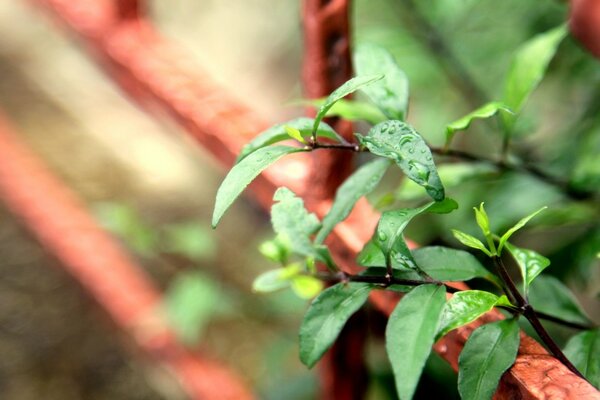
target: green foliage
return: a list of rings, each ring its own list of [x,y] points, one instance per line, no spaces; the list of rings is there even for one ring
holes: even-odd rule
[[[466,290],[454,294],[452,298],[447,303],[443,311],[436,337],[437,340],[452,330],[467,324],[475,320],[493,308],[498,303],[498,296],[488,292],[477,290]]]
[[[518,50],[514,57],[505,83],[504,102],[511,110],[518,114],[522,109],[526,101],[542,79],[548,66],[558,47],[567,33],[566,26],[560,26],[545,33],[538,35],[521,46]],[[512,117],[505,118],[509,124],[512,122]]]
[[[348,81],[331,93],[325,100],[318,110],[313,126],[312,134],[313,138],[316,138],[316,133],[321,121],[334,104],[348,95],[383,78],[384,75],[378,74],[376,75],[368,75],[358,76]]]
[[[336,224],[344,220],[349,214],[358,200],[362,197],[369,193],[377,186],[390,164],[389,160],[383,159],[376,159],[365,165],[360,168],[345,181],[339,188],[331,208],[328,213],[324,218],[321,230],[319,231],[315,240],[316,243],[322,243],[333,229]]]
[[[569,359],[586,378],[590,383],[598,389],[600,389],[600,328],[582,332],[572,337],[567,344],[564,350],[565,354]]]
[[[497,285],[500,285],[498,278],[490,272],[472,255],[465,251],[439,246],[429,246],[415,249],[412,253],[417,264],[420,268],[436,279],[443,281],[465,281],[477,278],[485,279]]]
[[[365,303],[372,288],[371,285],[360,283],[339,283],[322,292],[311,304],[306,313],[300,329],[299,339],[300,343],[300,360],[311,369],[333,343],[349,318]]]
[[[285,155],[307,150],[286,146],[272,146],[258,149],[243,159],[230,170],[218,190],[212,219],[212,226],[215,228],[226,211],[241,193],[262,171]]]
[[[438,323],[445,304],[445,291],[443,286],[429,285],[422,285],[414,289],[404,296],[390,316],[386,330],[386,349],[394,372],[397,391],[400,399],[407,400],[412,398],[426,361],[431,351]]]
[[[532,213],[518,221],[515,225],[506,231],[502,236],[499,241],[498,248],[498,254],[501,254],[503,248],[508,239],[518,230],[525,226],[530,220],[538,214],[548,208],[545,206]]]
[[[485,246],[480,240],[468,234],[455,229],[453,229],[452,232],[455,238],[463,244],[463,245],[480,250],[488,256],[488,257],[492,257],[492,254]]]
[[[405,73],[401,70],[391,54],[382,47],[372,44],[362,44],[356,47],[354,54],[354,64],[358,75],[368,75],[380,73],[384,74],[384,78],[381,80],[363,88],[362,90],[379,108],[389,119],[405,120],[408,111],[409,89],[409,84]]]
[[[501,111],[512,113],[512,111],[505,105],[501,102],[490,102],[473,111],[465,116],[451,123],[446,126],[446,142],[445,147],[448,148],[456,132],[460,131],[467,130],[475,119],[486,119],[492,117]]]
[[[386,116],[375,106],[370,103],[362,101],[354,100],[340,99],[326,112],[325,117],[338,117],[350,121],[365,121],[373,125],[375,125],[386,120]],[[309,100],[303,101],[300,103],[317,107],[319,107],[324,103],[325,99],[318,99],[314,100]]]
[[[303,139],[310,137],[315,120],[312,118],[300,117],[281,124],[277,124],[256,136],[255,138],[244,146],[237,158],[236,163],[238,163],[247,156],[257,150],[274,144],[283,141],[288,140],[290,137],[286,129],[286,127],[299,131]],[[321,121],[316,132],[316,137],[322,137],[338,141],[343,141],[337,133],[332,127]]]
[[[366,136],[357,135],[358,140],[373,154],[393,160],[406,175],[410,179],[426,189],[427,193],[436,201],[442,201],[445,196],[444,189],[435,167],[430,149],[421,136],[410,125],[398,120],[390,120],[379,124],[373,127]]]
[[[529,301],[536,310],[573,322],[577,322],[585,324],[589,324],[590,320],[577,301],[575,297],[567,287],[554,277],[542,275],[537,278],[530,287],[529,296]]]
[[[543,256],[532,250],[520,248],[510,244],[506,241],[505,246],[516,260],[521,272],[523,280],[523,290],[526,296],[528,294],[529,287],[535,278],[546,268],[550,265],[550,260]]]
[[[475,330],[468,339],[459,358],[459,367],[458,388],[463,400],[474,400],[491,399],[494,392],[503,373],[514,363],[519,345],[519,326],[515,319],[509,319],[483,325]]]

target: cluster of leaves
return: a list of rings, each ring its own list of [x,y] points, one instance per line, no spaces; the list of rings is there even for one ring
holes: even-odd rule
[[[412,399],[433,344],[449,332],[475,320],[495,307],[507,312],[507,319],[482,325],[471,334],[459,358],[459,392],[464,399],[491,399],[502,374],[514,363],[520,340],[518,319],[525,316],[543,338],[551,341],[538,320],[544,316],[590,328],[572,338],[564,350],[578,369],[597,387],[600,362],[597,343],[600,335],[566,288],[553,278],[537,277],[551,262],[533,250],[518,247],[507,240],[542,210],[537,211],[519,221],[502,235],[494,235],[483,205],[475,209],[475,217],[487,244],[464,232],[454,230],[454,235],[465,246],[479,250],[497,267],[497,274],[492,273],[467,251],[434,245],[410,251],[404,237],[405,228],[414,218],[426,213],[450,213],[458,207],[456,201],[448,198],[430,147],[416,129],[406,122],[409,90],[405,74],[386,50],[372,45],[360,45],[355,50],[356,77],[316,103],[318,110],[315,118],[298,118],[270,128],[245,146],[217,193],[212,223],[215,228],[223,215],[248,184],[265,169],[285,155],[322,149],[368,152],[376,157],[360,167],[339,187],[331,208],[321,221],[305,209],[303,201],[287,188],[281,188],[275,193],[271,216],[277,238],[260,246],[264,255],[282,266],[258,277],[253,285],[256,292],[266,292],[291,287],[300,297],[315,298],[309,306],[300,329],[300,360],[309,367],[314,366],[336,339],[348,319],[364,305],[372,291],[385,290],[405,293],[390,316],[386,331],[386,347],[395,377],[397,393],[401,399]],[[346,219],[359,199],[373,191],[393,164],[433,200],[419,207],[395,209],[383,212],[373,235],[355,261],[365,269],[356,276],[341,271],[324,243],[337,224]],[[515,121],[531,93],[541,80],[548,64],[566,32],[562,26],[532,39],[517,52],[508,75],[504,97],[501,101],[490,102],[447,126],[445,151],[449,150],[455,133],[467,129],[475,119],[489,118],[499,113],[505,143],[509,142]],[[331,115],[364,120],[374,125],[366,135],[355,133],[356,143],[349,143],[321,120]],[[476,278],[487,280],[499,290],[494,292],[479,290],[457,291],[443,282],[466,281]],[[500,259],[505,248],[521,270],[522,288],[517,289]],[[360,89],[371,103],[344,100],[346,96]],[[563,353],[552,343],[544,343],[558,356]],[[324,290],[324,282],[335,283]],[[286,140],[296,145],[281,145]]]

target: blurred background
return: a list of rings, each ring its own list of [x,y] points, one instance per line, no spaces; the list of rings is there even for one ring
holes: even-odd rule
[[[27,142],[66,183],[80,194],[105,227],[115,233],[165,293],[165,307],[183,342],[193,349],[210,349],[210,354],[232,366],[263,399],[315,399],[317,376],[299,363],[297,355],[297,330],[307,303],[288,291],[265,296],[251,293],[253,277],[275,266],[259,254],[258,245],[272,237],[268,216],[249,200],[237,201],[216,232],[209,229],[214,197],[225,170],[169,120],[152,118],[130,103],[64,31],[41,11],[24,1],[10,0],[0,2],[0,105]],[[181,399],[170,378],[141,358],[79,285],[66,274],[0,202],[0,397],[11,400],[46,399]],[[410,122],[433,144],[443,144],[446,125],[489,99],[499,99],[512,54],[525,39],[565,22],[568,8],[564,1],[482,0],[356,0],[353,9],[354,40],[376,42],[392,51],[411,82]],[[218,80],[274,123],[304,112],[292,104],[301,98],[300,72],[302,52],[299,1],[247,0],[238,2],[177,0],[150,2],[152,19],[164,34],[180,43]],[[462,208],[449,216],[424,217],[408,231],[417,242],[457,246],[448,229],[458,227],[473,234],[476,228],[470,207],[485,201],[495,230],[500,231],[541,205],[550,206],[516,242],[552,258],[548,272],[568,283],[594,318],[599,316],[593,300],[600,290],[597,254],[600,249],[600,211],[596,200],[573,201],[555,188],[528,176],[500,173],[486,166],[455,164],[447,167],[445,183]],[[519,123],[513,151],[552,173],[570,179],[581,191],[600,189],[600,90],[600,65],[569,37],[561,46],[545,80],[530,101]],[[372,376],[370,399],[393,398],[391,375],[380,340],[373,335],[368,361]],[[436,356],[431,356],[420,397],[456,398],[453,372]],[[455,146],[494,157],[501,147],[501,136],[492,124],[476,123],[470,132],[456,136]],[[421,196],[393,172],[370,200],[379,207],[419,202]],[[572,332],[555,330],[562,342]]]

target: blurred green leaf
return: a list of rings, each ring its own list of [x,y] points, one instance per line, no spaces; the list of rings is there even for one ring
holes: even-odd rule
[[[310,299],[318,295],[322,291],[324,287],[324,283],[320,280],[314,277],[305,275],[298,275],[291,280],[291,287],[295,294],[301,298],[306,299]]]
[[[409,125],[401,121],[389,120],[372,127],[367,136],[355,135],[361,144],[369,149],[371,153],[393,160],[406,175],[410,179],[426,189],[427,193],[436,201],[442,201],[445,196],[444,189],[436,169],[430,149],[420,135]]]
[[[505,246],[516,260],[521,272],[523,279],[524,293],[527,295],[529,287],[535,278],[546,268],[550,265],[550,260],[543,256],[532,250],[520,248],[513,245],[506,241]]]
[[[290,138],[285,129],[286,125],[299,131],[303,138],[309,137],[312,131],[315,120],[312,118],[300,117],[272,127],[261,133],[244,146],[237,158],[236,163],[238,163],[248,155],[261,148],[286,140]],[[341,137],[337,134],[333,128],[322,121],[317,130],[317,137],[324,137],[338,141],[342,141]]]
[[[590,383],[598,389],[600,389],[600,329],[593,329],[595,330],[586,331],[579,333],[571,338],[566,345],[564,352],[567,357],[573,364],[586,378]]]
[[[378,108],[370,103],[356,100],[340,99],[327,112],[325,117],[338,117],[350,121],[365,121],[373,125],[385,121],[387,118]],[[301,104],[319,107],[324,103],[325,98],[320,99],[306,100],[299,103]]]
[[[465,251],[439,246],[428,246],[413,250],[413,257],[419,267],[437,280],[444,281],[464,281],[476,278],[482,278],[501,286],[497,277],[486,269],[473,255]]]
[[[445,304],[445,287],[436,285],[422,285],[415,288],[403,297],[390,316],[386,330],[386,349],[393,369],[397,391],[400,399],[407,400],[413,397],[425,363],[431,351],[440,317]]]
[[[302,270],[301,265],[294,263],[282,268],[280,268],[273,270],[267,271],[259,275],[254,281],[252,285],[252,291],[259,293],[268,293],[289,287],[292,279],[298,275]]]
[[[542,34],[536,36],[525,43],[518,49],[514,57],[506,79],[504,95],[504,103],[517,114],[520,113],[529,96],[538,85],[542,79],[551,60],[556,52],[558,47],[567,33],[567,27],[562,25]],[[514,121],[514,117],[505,115],[509,128]]]
[[[362,283],[351,282],[346,284],[339,283],[324,290],[310,305],[304,317],[300,330],[300,360],[311,369],[334,342],[347,321],[366,301],[373,286]]]
[[[165,227],[162,243],[163,249],[168,252],[178,254],[187,257],[188,259],[197,261],[209,259],[213,257],[215,253],[215,248],[216,244],[211,233],[198,222],[174,224]]]
[[[253,152],[231,168],[218,190],[215,203],[212,220],[212,228],[216,227],[223,215],[235,200],[241,193],[262,171],[285,155],[303,151],[307,151],[304,149],[286,146],[273,146],[261,148]]]
[[[316,116],[313,126],[313,136],[315,136],[318,128],[321,121],[332,106],[338,101],[342,99],[346,96],[354,92],[383,78],[383,75],[379,74],[380,75],[364,75],[353,78],[346,82],[334,91],[327,97],[319,109]]]
[[[549,314],[572,322],[576,322],[584,324],[589,324],[590,320],[585,313],[568,287],[552,276],[541,275],[531,284],[529,294],[529,301],[535,310]]]
[[[476,329],[469,337],[459,357],[459,364],[458,387],[462,400],[471,400],[491,399],[504,372],[511,367],[515,360],[520,341],[519,332],[519,325],[515,319],[509,319],[483,325]]]
[[[307,144],[306,140],[303,137],[300,131],[297,129],[293,127],[288,125],[284,125],[284,129],[290,138],[294,139],[303,144]]]
[[[448,148],[453,138],[457,131],[467,130],[470,126],[474,119],[482,119],[489,118],[495,115],[500,111],[504,111],[509,113],[513,113],[508,107],[501,102],[490,102],[461,118],[447,125],[446,130],[446,142],[445,147]]]
[[[455,293],[447,303],[442,314],[436,336],[436,340],[442,337],[452,330],[465,325],[475,320],[493,308],[496,304],[498,300],[498,296],[488,292],[477,290],[467,290]]]
[[[362,44],[357,46],[354,52],[354,63],[357,75],[368,75],[380,73],[384,73],[384,79],[363,88],[362,90],[383,112],[388,118],[393,119],[405,120],[407,114],[409,101],[409,83],[405,73],[400,68],[391,54],[385,49],[379,46],[372,44]]]
[[[185,272],[179,274],[169,286],[166,293],[165,304],[169,318],[180,340],[189,345],[193,345],[197,343],[210,319],[214,316],[218,304],[225,301],[220,289],[215,281],[200,273],[196,272]]]
[[[323,220],[321,229],[316,236],[315,243],[322,243],[337,224],[342,221],[349,215],[357,201],[362,197],[371,192],[377,185],[390,165],[390,161],[386,159],[376,159],[362,166],[349,177],[344,182],[338,189],[332,205],[329,211]]]
[[[283,265],[287,263],[291,250],[291,245],[288,239],[284,237],[280,236],[276,236],[273,240],[268,240],[260,244],[259,249],[260,253],[265,257],[270,260]]]

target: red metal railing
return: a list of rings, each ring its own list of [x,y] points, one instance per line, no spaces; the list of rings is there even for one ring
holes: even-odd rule
[[[246,398],[251,397],[237,379],[214,363],[190,355],[175,341],[160,315],[153,310],[159,295],[142,273],[93,222],[79,202],[45,171],[3,123],[0,129],[0,187],[2,198],[70,272],[111,315],[117,324],[132,336],[139,347],[175,371],[191,398]],[[225,165],[229,167],[245,141],[265,127],[265,123],[251,110],[214,83],[184,52],[161,36],[140,13],[142,1],[130,0],[30,0],[35,4],[42,6],[80,39],[113,80],[137,103],[151,110],[158,108],[169,113],[191,135]],[[574,399],[600,398],[598,392],[585,381],[574,375],[533,340],[524,336],[516,363],[504,376],[496,397],[504,399],[520,398],[529,399],[555,398]],[[316,89],[307,86],[307,94],[314,96],[323,95],[349,74],[349,65],[342,65],[338,77],[335,63],[347,57],[347,20],[339,16],[347,12],[347,0],[305,0],[307,58],[304,77],[324,79]],[[323,181],[311,172],[311,160],[305,156],[281,160],[276,169],[270,168],[251,186],[254,196],[263,206],[269,207],[275,187],[285,185],[300,194],[307,195],[307,182],[322,184],[321,194],[309,196],[308,207],[322,216],[327,211],[333,186],[348,171],[347,160],[330,161]],[[354,270],[353,257],[368,239],[377,221],[377,214],[362,200],[349,218],[335,229],[330,245],[336,258],[344,268]],[[453,332],[437,344],[435,348],[455,369],[460,350],[478,322]],[[376,293],[371,300],[380,309],[389,315],[397,299],[384,293]],[[326,23],[346,31],[345,35],[332,34]],[[499,319],[497,313],[489,313],[483,319]],[[329,60],[331,50],[338,52],[336,60]],[[352,398],[350,393],[336,398]],[[345,163],[337,171],[338,162]],[[331,390],[337,385],[334,378]]]

